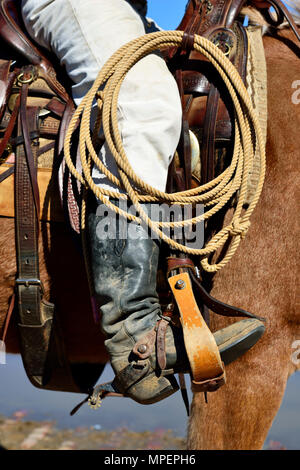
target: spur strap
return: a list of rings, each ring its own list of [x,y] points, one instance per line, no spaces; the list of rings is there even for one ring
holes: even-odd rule
[[[143,360],[148,358],[153,352],[156,345],[156,351],[157,363],[161,371],[166,369],[166,350],[165,343],[166,331],[169,325],[171,319],[165,316],[158,320],[155,326],[135,344],[133,348],[133,352],[139,359]]]

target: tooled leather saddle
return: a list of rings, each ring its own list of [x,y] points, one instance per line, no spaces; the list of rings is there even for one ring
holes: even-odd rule
[[[0,66],[0,153],[1,163],[0,184],[6,181],[14,172],[16,253],[17,268],[16,289],[9,308],[4,329],[5,336],[9,321],[15,308],[15,296],[18,302],[18,326],[22,359],[28,377],[34,386],[53,390],[87,393],[96,382],[103,370],[103,364],[96,365],[88,364],[84,371],[80,365],[70,365],[65,349],[62,332],[55,311],[55,305],[44,300],[42,283],[40,279],[38,247],[40,220],[48,220],[45,202],[41,205],[38,165],[43,158],[51,159],[52,171],[51,179],[57,179],[59,167],[62,160],[62,151],[65,133],[74,109],[74,104],[69,91],[70,86],[66,75],[57,63],[54,57],[48,57],[46,51],[42,51],[29,39],[22,21],[19,2],[15,0],[0,0],[0,31],[1,43]],[[58,184],[52,189],[51,200],[57,205],[61,205],[57,200]],[[66,172],[62,172],[67,186],[71,183]],[[68,193],[73,197],[73,190]],[[69,203],[68,196],[65,204]]]
[[[70,91],[70,84],[64,72],[54,58],[34,44],[27,34],[23,25],[17,0],[0,0],[0,35],[1,39],[0,70],[0,163],[8,164],[0,170],[0,183],[14,172],[15,178],[15,220],[17,267],[16,294],[18,301],[18,315],[22,357],[25,369],[30,380],[36,387],[57,390],[90,393],[102,370],[102,365],[91,367],[89,371],[75,370],[68,363],[54,313],[54,305],[43,300],[43,287],[39,277],[38,254],[39,223],[41,216],[39,186],[37,174],[38,161],[46,154],[50,152],[53,162],[53,172],[57,170],[63,160],[62,152],[65,133],[74,109]],[[246,0],[190,0],[178,29],[184,30],[184,39],[181,49],[170,49],[164,54],[169,67],[176,78],[182,101],[183,113],[182,134],[178,148],[179,164],[171,163],[167,187],[170,192],[187,189],[194,184],[203,184],[212,179],[219,170],[217,154],[230,146],[232,141],[231,108],[226,95],[222,91],[207,61],[192,49],[194,34],[200,34],[214,42],[235,65],[244,80],[247,57],[247,36],[238,16]],[[246,312],[227,305],[212,298],[192,273],[192,278],[197,287],[200,299],[207,313],[208,309],[223,315],[238,316],[252,316]],[[60,177],[64,184],[61,193],[68,220],[72,224],[79,189],[64,167]],[[201,173],[196,180],[192,177],[191,161],[190,128],[196,134],[201,150]],[[192,261],[176,255],[168,258],[168,272],[179,268],[194,273]],[[286,9],[276,0],[269,1],[278,9],[278,21],[286,15]],[[12,302],[7,319],[8,323],[14,306]],[[268,9],[263,14],[268,15]]]

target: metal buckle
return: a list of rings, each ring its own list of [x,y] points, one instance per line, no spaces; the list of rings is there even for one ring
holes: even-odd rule
[[[42,283],[40,279],[27,279],[18,278],[15,282],[17,286],[22,285],[23,285],[28,288],[31,286],[39,286],[42,293],[43,295],[44,293],[44,288]]]

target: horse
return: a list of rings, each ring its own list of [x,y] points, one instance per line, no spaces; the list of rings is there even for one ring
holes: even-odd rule
[[[252,217],[252,223],[246,238],[232,260],[215,279],[212,293],[218,298],[232,304],[241,306],[266,318],[266,332],[262,340],[243,357],[226,368],[227,385],[209,396],[208,404],[204,403],[203,394],[194,394],[189,421],[187,444],[188,449],[256,449],[261,448],[280,404],[289,375],[299,367],[291,361],[292,347],[294,341],[300,338],[300,318],[296,303],[295,275],[297,266],[298,252],[294,235],[297,229],[295,215],[298,176],[296,167],[299,139],[300,112],[291,96],[296,91],[292,87],[297,80],[299,51],[293,42],[292,33],[288,30],[282,30],[273,37],[266,34],[264,41],[267,62],[269,95],[267,155],[267,177],[260,201]],[[44,286],[45,298],[56,305],[63,331],[67,332],[64,337],[68,358],[71,364],[105,364],[108,360],[103,337],[98,326],[94,324],[90,295],[81,254],[70,241],[70,233],[63,222],[42,222],[39,244],[40,274]],[[0,268],[0,338],[3,332],[6,314],[13,291],[16,271],[13,218],[0,217],[0,251],[2,260]],[[17,328],[17,318],[14,314],[9,324],[5,340],[7,352],[16,354],[20,352]],[[210,326],[213,331],[229,324],[229,319],[212,317]]]
[[[191,415],[188,426],[188,449],[207,449],[246,450],[261,449],[281,403],[289,376],[300,368],[299,361],[292,361],[294,342],[300,338],[300,315],[297,303],[297,286],[296,275],[299,264],[299,247],[295,239],[298,227],[295,216],[299,191],[299,166],[298,161],[300,142],[299,132],[300,120],[300,109],[293,97],[295,83],[299,78],[299,48],[295,47],[291,29],[282,29],[274,35],[265,34],[264,41],[268,79],[268,121],[266,153],[267,159],[266,180],[260,201],[253,216],[251,227],[241,247],[220,276],[216,276],[212,292],[216,297],[225,299],[235,305],[242,305],[266,318],[266,331],[260,342],[242,358],[226,368],[228,380],[226,387],[220,388],[205,405],[201,395],[194,394]],[[218,329],[228,324],[228,320],[215,316],[212,320],[212,329]]]

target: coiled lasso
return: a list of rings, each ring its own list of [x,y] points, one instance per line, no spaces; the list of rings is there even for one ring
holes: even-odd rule
[[[223,53],[208,39],[195,34],[193,49],[204,55],[211,63],[223,81],[231,97],[235,112],[234,122],[235,138],[232,160],[229,166],[215,178],[207,183],[196,188],[171,194],[160,191],[145,183],[134,173],[125,153],[118,127],[117,116],[118,94],[127,72],[142,58],[154,51],[171,47],[180,47],[183,37],[183,31],[166,31],[152,33],[138,38],[125,45],[112,55],[100,71],[92,87],[74,113],[66,135],[64,149],[66,163],[72,175],[80,181],[86,190],[91,189],[96,197],[111,209],[130,220],[139,223],[143,220],[162,240],[170,245],[173,249],[201,257],[202,268],[210,273],[220,270],[232,257],[250,225],[249,219],[260,197],[265,176],[265,153],[264,142],[258,119],[254,111],[246,89],[236,69]],[[184,227],[204,221],[221,210],[234,194],[236,197],[236,204],[231,222],[212,237],[202,249],[197,249],[183,245],[170,238],[161,230],[165,227]],[[143,209],[140,202],[158,201],[170,204],[203,204],[206,209],[204,213],[196,217],[176,222],[159,222],[151,220]],[[95,150],[95,138],[102,124],[106,141],[118,167],[120,178],[115,177],[101,162]],[[91,164],[92,160],[114,185],[125,188],[126,194],[119,193],[98,187],[94,182],[91,175]],[[260,172],[254,196],[246,209],[244,207],[248,186],[249,173],[255,156],[260,159]],[[70,150],[72,136],[80,118],[79,146],[83,173],[79,173],[73,165]],[[130,198],[138,213],[138,217],[120,209],[106,197]],[[216,264],[209,264],[208,256],[223,247],[230,240],[228,249],[222,259]],[[93,134],[90,129],[91,111],[95,97],[98,105],[98,116]],[[82,228],[85,223],[85,203],[82,205]]]

